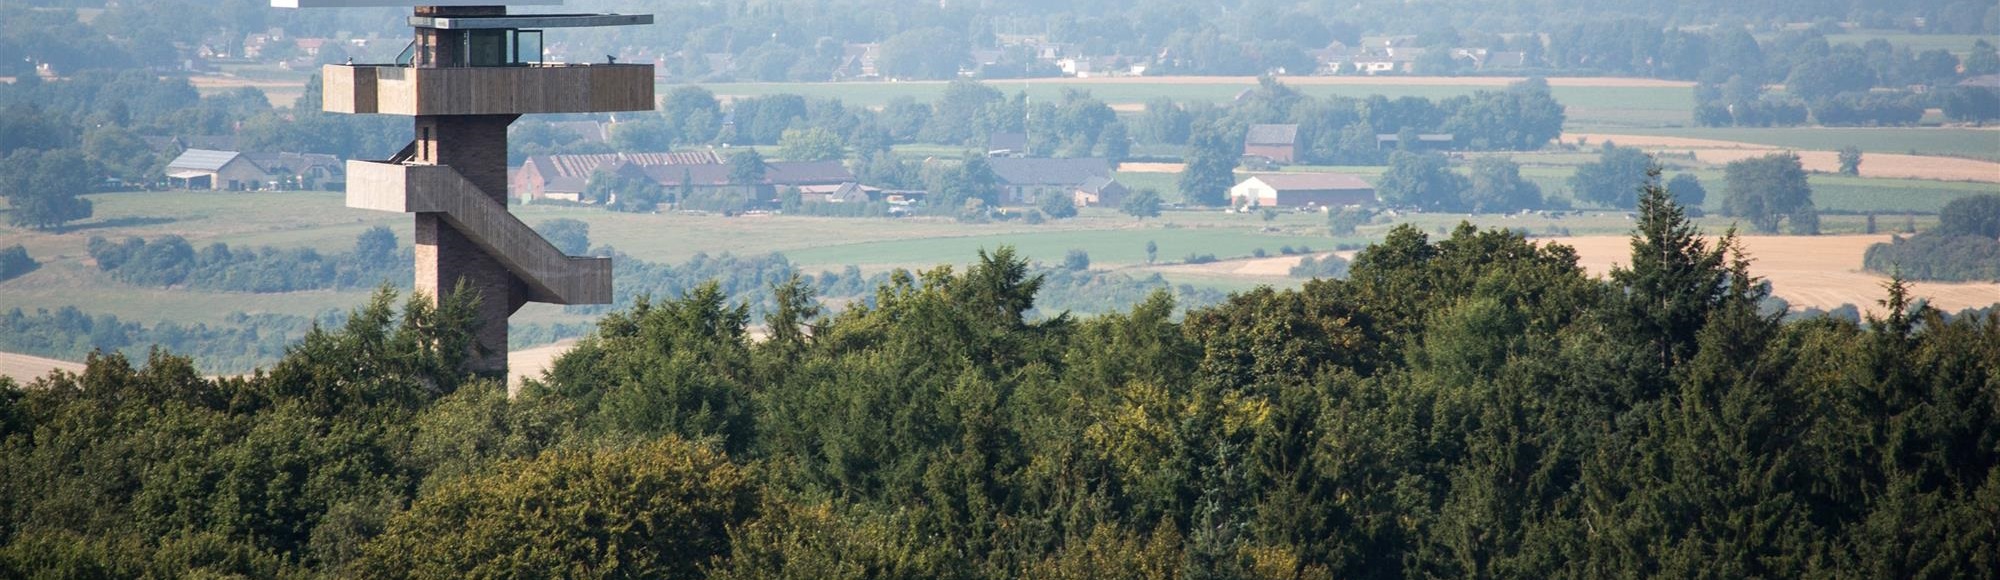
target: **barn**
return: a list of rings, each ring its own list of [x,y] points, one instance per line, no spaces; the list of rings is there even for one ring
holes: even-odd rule
[[[1232,204],[1236,206],[1281,207],[1342,207],[1356,205],[1371,205],[1377,202],[1375,190],[1370,184],[1356,176],[1336,173],[1283,173],[1252,176],[1230,189]]]

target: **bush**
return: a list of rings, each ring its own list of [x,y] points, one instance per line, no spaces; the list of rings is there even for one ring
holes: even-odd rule
[[[1187,264],[1203,264],[1217,262],[1217,257],[1213,254],[1197,254],[1191,253],[1184,257],[1183,262]]]
[[[1087,271],[1090,266],[1090,259],[1088,255],[1084,250],[1076,249],[1072,249],[1067,252],[1063,264],[1064,269],[1071,271]]]
[[[1338,256],[1330,255],[1320,259],[1310,256],[1303,258],[1301,262],[1289,271],[1290,276],[1296,278],[1319,279],[1332,279],[1343,278],[1347,276],[1349,265],[1348,261]]]
[[[0,283],[25,274],[39,267],[39,263],[30,257],[24,246],[18,244],[0,250]]]

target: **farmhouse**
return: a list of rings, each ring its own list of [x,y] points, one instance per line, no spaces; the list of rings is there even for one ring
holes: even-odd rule
[[[1251,126],[1246,135],[1243,154],[1247,156],[1262,157],[1278,163],[1294,163],[1299,155],[1298,132],[1299,126],[1295,124],[1261,124]]]
[[[338,189],[345,181],[343,164],[333,155],[290,153],[242,153],[234,151],[188,149],[167,165],[166,174],[170,181],[184,188],[235,191],[249,191],[273,189]]]
[[[719,167],[726,178],[727,170],[721,157],[710,151],[689,152],[593,154],[589,155],[555,155],[530,157],[513,175],[511,189],[523,201],[549,199],[579,202],[590,176],[600,168],[618,170],[622,164],[632,164],[636,172],[648,167],[671,166],[692,170],[704,166]],[[678,180],[679,171],[672,171]]]
[[[1123,202],[1129,192],[1128,188],[1114,179],[1107,177],[1091,177],[1074,189],[1072,193],[1072,198],[1076,206],[1085,207],[1116,206]]]
[[[511,186],[515,196],[524,201],[549,199],[585,203],[583,194],[592,175],[601,170],[648,180],[667,188],[716,189],[737,186],[729,181],[730,168],[720,156],[708,151],[690,152],[594,154],[590,155],[556,155],[532,157],[513,173]],[[855,181],[855,176],[838,161],[815,162],[767,162],[764,181],[756,185],[761,200],[774,199],[779,187],[837,186]]]
[[[987,160],[989,165],[1005,191],[1004,203],[1032,203],[1044,192],[1072,193],[1092,178],[1109,178],[1112,173],[1112,164],[1104,158],[1071,158],[1065,159],[1000,157]]]
[[[1329,173],[1286,173],[1282,174],[1265,174],[1253,176],[1231,188],[1230,193],[1233,206],[1277,207],[1341,207],[1376,203],[1376,195],[1373,187],[1361,179],[1352,175]]]

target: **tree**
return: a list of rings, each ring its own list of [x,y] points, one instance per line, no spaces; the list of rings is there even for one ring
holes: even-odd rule
[[[1982,38],[1975,40],[1971,51],[1966,55],[1961,64],[1967,76],[1977,76],[1995,74],[2000,74],[2000,52],[1996,52],[1995,46]]]
[[[1157,190],[1149,187],[1143,188],[1128,196],[1121,203],[1120,211],[1141,221],[1147,218],[1160,216],[1162,201]]]
[[[1397,151],[1391,155],[1389,167],[1377,185],[1378,192],[1385,203],[1398,206],[1419,208],[1430,211],[1459,211],[1466,208],[1465,194],[1471,185],[1468,180],[1450,170],[1448,160],[1440,154]]]
[[[1838,152],[1839,174],[1858,177],[1863,153],[1858,147],[1850,145],[1841,148]]]
[[[1078,213],[1072,196],[1063,191],[1057,190],[1044,191],[1038,200],[1037,207],[1043,214],[1052,219],[1061,219],[1073,217]]]
[[[1542,193],[1539,186],[1522,178],[1519,173],[1519,166],[1508,158],[1488,156],[1477,158],[1473,163],[1468,200],[1470,208],[1476,212],[1507,212],[1540,208],[1543,204]]]
[[[1367,224],[1372,218],[1372,212],[1366,209],[1357,207],[1348,207],[1329,212],[1328,217],[1329,232],[1334,236],[1349,236],[1354,235],[1359,226]]]
[[[1725,214],[1749,219],[1757,232],[1778,233],[1780,222],[1791,217],[1797,233],[1817,233],[1817,216],[1813,206],[1810,187],[1798,156],[1791,153],[1777,153],[1762,157],[1732,162],[1725,167]]]
[[[1667,184],[1667,190],[1672,196],[1676,204],[1685,210],[1692,211],[1698,211],[1705,202],[1707,193],[1699,178],[1692,174],[1682,173],[1674,176]]]
[[[1190,137],[1193,126],[1193,116],[1170,98],[1166,97],[1157,97],[1148,101],[1144,113],[1139,117],[1136,135],[1141,142],[1152,144],[1175,145],[1185,145]]]
[[[1808,59],[1794,66],[1786,81],[1786,92],[1803,99],[1810,100],[1832,97],[1842,93],[1864,91],[1875,85],[1872,71],[1858,55],[1843,53],[1836,53],[1828,56]]]
[[[1154,241],[1150,240],[1145,245],[1146,258],[1148,265],[1156,262],[1158,247]]]
[[[1239,145],[1227,137],[1221,129],[1213,126],[1205,126],[1194,133],[1187,149],[1187,164],[1179,178],[1179,189],[1183,197],[1189,204],[1216,207],[1228,204],[1228,190],[1235,185],[1234,169],[1239,158]]]
[[[654,211],[666,196],[665,188],[650,178],[602,168],[592,173],[585,186],[584,199],[590,202],[603,203],[609,209],[616,211],[645,213]]]
[[[384,226],[375,226],[358,235],[354,250],[354,260],[367,265],[385,265],[394,264],[397,258],[397,240],[394,231]]]
[[[751,187],[763,184],[766,176],[767,166],[761,154],[756,149],[747,149],[730,154],[727,160],[729,168],[728,179],[732,185]]]
[[[1000,192],[998,177],[993,171],[983,155],[968,154],[967,159],[954,170],[946,171],[940,183],[933,185],[936,199],[926,201],[935,211],[949,215],[960,211],[968,202],[977,201],[982,207],[995,205],[999,202]]]
[[[589,235],[589,225],[583,221],[567,218],[559,218],[543,221],[537,224],[534,229],[564,254],[572,256],[579,256],[587,254],[590,246]]]
[[[22,245],[16,244],[0,250],[0,283],[28,273],[39,267],[39,263],[33,259]]]
[[[366,577],[425,578],[506,575],[528,569],[573,578],[697,577],[707,561],[728,554],[730,528],[747,520],[753,511],[755,489],[750,474],[710,448],[670,436],[648,442],[545,454],[535,459],[500,462],[490,470],[441,485],[387,522],[380,536],[364,547]],[[540,508],[521,509],[526,503]]]
[[[956,77],[960,67],[968,57],[964,36],[942,28],[933,27],[907,30],[891,37],[882,44],[878,67],[885,76],[900,79],[951,79]]]
[[[1090,263],[1090,258],[1085,250],[1073,249],[1067,252],[1063,264],[1064,269],[1074,272],[1089,271]]]
[[[1940,98],[1942,111],[1950,119],[1962,122],[1976,122],[1980,123],[2000,119],[2000,90],[1982,87],[1962,86],[1942,90]]]
[[[1620,147],[1608,142],[1601,147],[1599,159],[1580,166],[1569,180],[1571,188],[1580,200],[1608,207],[1624,209],[1634,208],[1641,189],[1651,183],[1648,176],[1653,164],[1652,158],[1637,148]]]
[[[780,154],[784,159],[792,161],[816,161],[839,160],[846,155],[839,138],[824,127],[813,127],[808,129],[786,129],[779,140]]]
[[[2000,240],[2000,194],[1982,194],[1959,198],[1945,204],[1940,210],[1937,230],[1941,235],[1952,236],[1969,236]]]
[[[69,222],[86,218],[92,215],[92,203],[77,196],[89,191],[97,173],[83,154],[71,149],[47,151],[20,149],[0,160],[0,195],[8,199],[12,207],[8,215],[9,224],[44,230],[55,229]]]
[[[1722,246],[1710,247],[1668,192],[1657,184],[1657,170],[1652,170],[1640,192],[1638,226],[1632,240],[1631,268],[1615,268],[1610,276],[1615,285],[1624,289],[1624,318],[1635,326],[1626,330],[1648,348],[1661,373],[1692,357],[1699,330],[1721,293],[1726,276]]]

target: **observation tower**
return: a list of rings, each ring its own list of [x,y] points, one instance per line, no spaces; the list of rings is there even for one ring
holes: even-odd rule
[[[650,64],[549,63],[545,58],[543,36],[546,29],[652,24],[652,15],[586,14],[508,14],[508,6],[559,5],[560,0],[271,0],[275,8],[411,7],[414,39],[393,64],[326,65],[322,71],[325,112],[396,115],[414,118],[414,140],[388,161],[347,161],[347,207],[415,214],[415,287],[436,300],[465,283],[480,295],[478,332],[467,370],[497,375],[506,372],[509,316],[526,303],[605,304],[612,299],[612,265],[610,259],[567,256],[507,210],[508,126],[523,114],[647,111],[655,108],[654,70]]]

